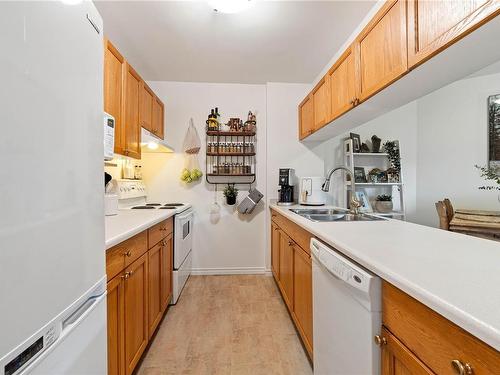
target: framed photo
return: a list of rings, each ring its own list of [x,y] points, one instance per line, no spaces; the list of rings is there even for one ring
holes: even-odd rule
[[[353,145],[353,153],[357,153],[361,152],[361,143],[360,136],[359,134],[351,133],[350,134],[350,139],[352,139]]]
[[[357,191],[355,193],[357,200],[361,203],[360,212],[373,212],[373,210],[368,198],[365,192],[363,191]]]
[[[354,167],[354,178],[356,183],[365,183],[367,182],[366,178],[365,169],[364,167]]]

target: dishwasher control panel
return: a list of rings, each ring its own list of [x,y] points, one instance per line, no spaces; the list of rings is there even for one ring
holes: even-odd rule
[[[333,249],[328,247],[312,237],[311,242],[311,251],[318,261],[336,278],[350,285],[355,288],[364,292],[369,292],[371,281],[376,277]]]

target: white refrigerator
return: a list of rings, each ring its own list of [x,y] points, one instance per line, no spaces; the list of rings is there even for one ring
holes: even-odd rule
[[[102,20],[91,1],[85,1],[74,5],[60,1],[38,2],[0,2],[0,276],[0,375],[37,374],[105,374],[107,370],[106,343],[106,294],[103,195],[103,35]]]

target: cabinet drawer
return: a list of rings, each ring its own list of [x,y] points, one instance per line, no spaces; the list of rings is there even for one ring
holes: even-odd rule
[[[470,364],[474,375],[498,373],[500,366],[500,353],[437,313],[385,281],[383,287],[383,323],[389,330],[393,334],[424,363],[434,372],[438,374],[454,374],[459,373],[451,361],[460,361],[460,365],[456,362],[455,366]]]
[[[296,243],[308,254],[310,254],[310,240],[313,236],[308,232],[299,226],[273,210],[271,210],[271,217],[273,222],[277,225]]]
[[[106,271],[108,280],[110,280],[143,254],[147,251],[147,237],[146,230],[129,239],[106,251]]]
[[[173,219],[172,217],[168,219],[159,223],[148,229],[148,248],[151,248],[163,239],[173,232]]]

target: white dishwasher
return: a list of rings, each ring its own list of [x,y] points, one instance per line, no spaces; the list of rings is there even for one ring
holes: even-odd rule
[[[310,245],[313,263],[313,325],[314,375],[375,375],[380,374],[380,348],[374,343],[374,336],[380,333],[381,325],[381,282],[380,278],[364,269],[336,251],[313,238]]]

